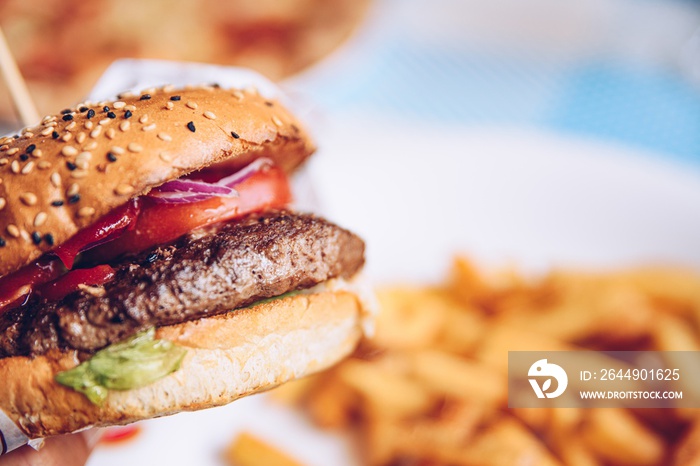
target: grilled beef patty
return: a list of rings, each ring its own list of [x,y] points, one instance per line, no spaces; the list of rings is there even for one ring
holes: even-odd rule
[[[349,278],[361,268],[364,262],[364,244],[359,237],[321,218],[281,211],[249,216],[243,220],[190,234],[167,246],[161,246],[114,264],[116,275],[112,281],[100,288],[86,288],[56,302],[34,301],[28,305],[0,315],[0,357],[41,354],[52,349],[75,349],[91,353],[146,328],[174,324],[207,316],[212,316],[246,306],[261,299],[277,296],[293,290],[308,288],[332,278]]]

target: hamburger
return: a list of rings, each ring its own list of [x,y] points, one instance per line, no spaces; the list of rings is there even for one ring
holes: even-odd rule
[[[39,125],[0,140],[0,452],[5,453],[33,439],[220,405],[326,368],[352,352],[361,337],[366,310],[355,282],[364,262],[364,242],[354,234],[320,217],[292,211],[289,176],[315,149],[303,127],[279,102],[266,99],[255,91],[203,86],[176,90],[169,86],[121,96],[115,101],[82,104],[45,118]]]

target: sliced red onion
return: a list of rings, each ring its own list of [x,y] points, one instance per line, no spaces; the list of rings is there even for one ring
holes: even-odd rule
[[[233,187],[249,178],[253,174],[265,168],[273,165],[273,161],[268,158],[259,158],[237,172],[220,180],[215,184],[222,186]]]
[[[150,198],[159,203],[168,203],[172,204],[183,203],[189,203],[201,201],[216,197],[220,197],[229,198],[238,197],[238,193],[234,188],[234,186],[248,179],[251,175],[267,166],[272,165],[272,160],[265,158],[261,158],[256,160],[237,172],[220,180],[215,183],[208,183],[203,181],[187,179],[178,179],[165,183],[159,187],[152,190],[148,195]]]

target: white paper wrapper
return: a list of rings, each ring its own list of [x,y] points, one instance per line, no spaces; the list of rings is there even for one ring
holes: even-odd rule
[[[4,412],[0,410],[0,456],[28,443],[29,439],[15,424]]]
[[[255,87],[261,95],[273,99],[281,100],[286,106],[286,98],[278,86],[257,72],[244,68],[195,63],[155,60],[124,59],[116,61],[107,69],[89,95],[88,99],[94,101],[106,100],[113,98],[118,94],[127,91],[137,92],[150,87],[156,87],[170,84],[176,87],[183,87],[187,85],[210,84],[216,83],[224,87],[233,87],[240,88]]]

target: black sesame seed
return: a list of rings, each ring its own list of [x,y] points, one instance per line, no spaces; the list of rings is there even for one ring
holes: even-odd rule
[[[84,107],[80,107],[79,110],[80,113],[84,113],[84,112],[88,111],[88,107],[82,106]]]
[[[191,120],[187,125],[187,127],[190,131],[195,132],[196,130],[194,123]]]
[[[36,149],[36,145],[35,144],[31,144],[26,148],[26,152],[29,154],[30,154]]]
[[[146,262],[149,263],[154,263],[159,257],[158,253],[154,253],[156,252],[149,254],[146,259]]]
[[[80,195],[78,194],[74,194],[68,198],[68,203],[70,204],[74,204],[80,201]]]
[[[71,114],[66,114],[61,118],[65,121],[68,121],[73,120],[73,115]]]
[[[61,114],[65,115],[66,114],[70,114],[72,111],[69,109],[65,109],[61,111]]]
[[[20,156],[20,160],[23,161],[24,161],[28,160],[29,156],[30,155],[25,154],[21,154]]]
[[[6,241],[2,238],[0,238],[0,247],[4,247],[6,245]]]
[[[111,119],[115,119],[116,118],[116,114],[115,113],[110,111],[110,112],[107,113],[107,117]]]
[[[44,239],[49,246],[53,246],[54,244],[54,238],[52,234],[48,233],[45,236],[44,234]]]
[[[124,114],[124,118],[127,119],[131,117],[133,115],[131,111],[129,110],[127,110]]]
[[[265,101],[265,105],[269,107],[272,107],[274,105],[273,102],[269,101]]]
[[[15,139],[19,139],[20,135],[16,134],[12,136],[14,140]]]
[[[181,100],[181,96],[177,95],[173,96],[171,96],[170,99],[172,101],[179,101]]]
[[[60,135],[59,134],[57,131],[53,131],[52,134],[52,138],[55,139],[59,138]]]
[[[34,231],[31,235],[32,240],[35,245],[39,245],[41,243],[42,239],[41,235],[36,231]]]
[[[240,138],[239,134],[235,133],[237,132],[231,131],[231,134],[234,139],[238,139]]]
[[[66,164],[67,168],[71,171],[74,171],[77,167],[73,162],[69,161],[67,161]]]
[[[59,207],[64,205],[64,201],[62,200],[56,200],[51,202],[51,205],[55,207]]]
[[[89,109],[87,112],[86,117],[89,119],[93,118],[95,116],[95,112],[94,109]]]
[[[108,154],[107,152],[107,159],[111,162],[116,162],[118,160],[116,156],[116,155],[112,154],[114,153],[109,152]]]
[[[139,100],[144,101],[142,100],[147,100],[151,99],[151,95],[149,94],[142,94]]]
[[[102,108],[103,112],[109,112],[110,108],[107,106],[105,106]]]

